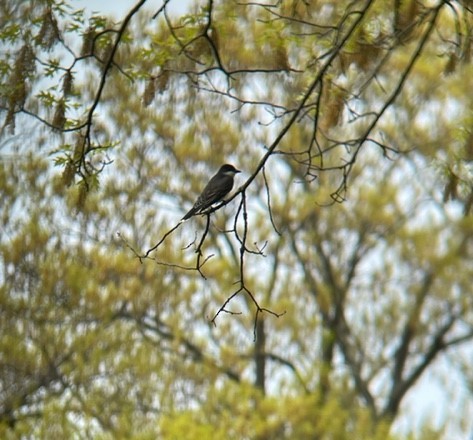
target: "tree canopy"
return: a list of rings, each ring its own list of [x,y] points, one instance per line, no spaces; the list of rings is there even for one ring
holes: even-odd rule
[[[0,115],[2,127],[0,142],[1,227],[0,244],[0,438],[106,438],[325,439],[448,438],[450,434],[471,435],[471,407],[445,420],[425,420],[416,428],[409,405],[426,375],[436,375],[444,364],[465,387],[443,386],[456,402],[472,391],[473,285],[473,94],[473,7],[470,1],[421,0],[359,0],[193,1],[185,13],[176,13],[177,0],[131,2],[128,13],[112,17],[75,8],[74,2],[43,0],[24,2],[6,1],[0,5]],[[230,198],[202,215],[180,222],[211,175],[225,162],[243,171]],[[397,427],[407,420],[406,433]]]

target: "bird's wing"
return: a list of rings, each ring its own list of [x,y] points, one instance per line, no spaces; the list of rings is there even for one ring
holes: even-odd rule
[[[226,195],[230,192],[233,186],[233,178],[229,176],[216,176],[211,179],[200,195],[196,202],[194,206],[197,212],[204,210],[222,199]]]
[[[233,177],[215,175],[208,183],[197,200],[194,205],[182,219],[182,220],[186,220],[196,214],[201,212],[222,199],[230,192],[234,184]]]

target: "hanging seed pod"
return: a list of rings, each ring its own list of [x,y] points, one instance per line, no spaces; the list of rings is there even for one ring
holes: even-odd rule
[[[66,108],[65,101],[62,99],[57,103],[52,125],[53,123],[54,127],[60,130],[64,129],[65,124],[66,120],[65,112]]]
[[[163,93],[166,89],[170,78],[170,72],[167,70],[163,70],[161,74],[156,79],[156,89],[159,93]]]
[[[148,78],[146,84],[145,89],[143,95],[143,102],[145,107],[149,106],[151,104],[155,97],[156,91],[156,79],[154,78]]]
[[[52,8],[47,8],[41,19],[41,27],[39,32],[35,39],[36,43],[49,50],[60,40],[60,33],[57,21],[51,9]]]
[[[96,32],[94,28],[88,28],[86,32],[83,34],[81,52],[80,50],[81,56],[89,56],[93,54],[94,52],[94,46],[95,42]]]
[[[72,73],[69,69],[64,76],[63,79],[62,89],[64,96],[65,97],[69,96],[72,94],[73,80],[73,75]]]

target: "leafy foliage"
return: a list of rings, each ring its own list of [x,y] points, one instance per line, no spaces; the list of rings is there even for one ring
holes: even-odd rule
[[[471,47],[472,11],[467,2],[372,1],[195,2],[188,13],[179,16],[172,12],[173,0],[167,0],[154,12],[140,0],[120,20],[73,10],[69,1],[2,2],[0,103],[3,125],[0,164],[1,205],[0,320],[4,331],[0,339],[0,438],[288,438],[367,439],[404,438],[397,424],[409,417],[408,403],[427,372],[435,373],[447,357],[455,372],[471,382],[471,373],[465,366],[473,335],[471,280],[473,275],[471,146],[472,142]],[[204,216],[176,224],[215,169],[227,161],[246,171],[231,199]],[[466,414],[443,427],[424,425],[417,438],[446,438],[451,430],[465,432]]]

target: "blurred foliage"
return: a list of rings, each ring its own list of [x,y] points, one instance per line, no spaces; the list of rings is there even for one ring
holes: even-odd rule
[[[29,2],[4,1],[0,6],[0,107],[3,126],[0,147],[0,438],[112,438],[349,439],[447,438],[452,432],[468,436],[469,410],[440,424],[432,420],[414,421],[412,406],[426,373],[439,374],[447,360],[451,373],[472,383],[471,369],[473,249],[472,120],[472,11],[468,2],[370,1],[192,2],[188,13],[178,16],[172,12],[172,0],[152,18],[156,5],[138,2],[119,19],[74,10],[73,2],[40,0]],[[195,270],[196,250],[206,222],[200,216],[180,225],[149,258],[137,259],[177,223],[212,174],[226,161],[243,170],[237,185],[249,184],[232,202],[215,213],[202,249],[202,274]],[[242,216],[243,194],[248,217]],[[229,300],[224,313],[215,314]],[[257,305],[268,311],[256,314]]]

